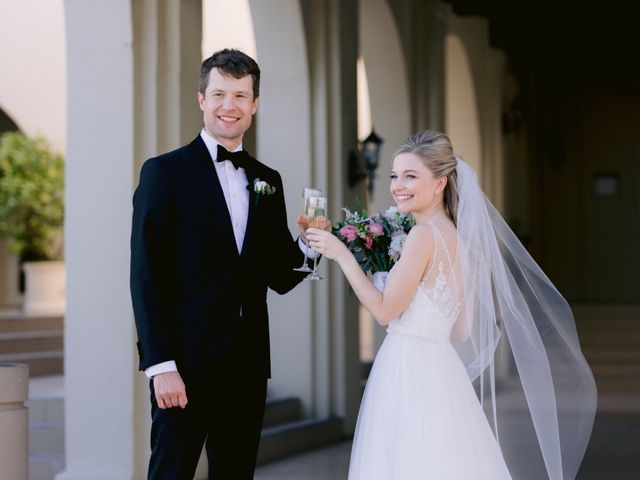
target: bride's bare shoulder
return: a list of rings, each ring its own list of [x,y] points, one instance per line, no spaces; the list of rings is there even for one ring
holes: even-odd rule
[[[427,223],[420,223],[413,226],[408,234],[408,238],[415,237],[425,240],[429,238],[433,238],[434,234],[433,229],[434,228],[431,224]]]
[[[435,237],[433,227],[429,224],[416,224],[411,229],[407,237],[403,250],[403,255],[407,254],[412,257],[415,255],[417,257],[428,257],[433,251],[435,244]]]

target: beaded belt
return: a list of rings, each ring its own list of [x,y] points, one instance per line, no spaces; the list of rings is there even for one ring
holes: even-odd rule
[[[441,338],[429,337],[408,333],[393,329],[389,326],[386,331],[387,333],[396,335],[425,342],[434,343],[450,343],[450,338]]]

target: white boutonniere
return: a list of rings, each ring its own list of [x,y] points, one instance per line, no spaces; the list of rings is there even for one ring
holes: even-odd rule
[[[257,205],[261,195],[271,195],[276,192],[276,188],[264,181],[262,181],[258,178],[256,178],[253,185],[253,189],[256,196],[255,204]]]

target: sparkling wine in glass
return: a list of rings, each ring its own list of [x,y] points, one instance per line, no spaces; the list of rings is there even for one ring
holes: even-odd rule
[[[303,217],[307,224],[307,227],[304,229],[308,228],[308,222],[307,212],[308,208],[307,207],[308,199],[312,197],[320,197],[322,194],[321,190],[310,188],[304,188],[302,193],[303,205]],[[308,254],[306,248],[303,262],[301,266],[293,270],[303,272],[310,273],[314,271],[307,265]],[[304,240],[305,245],[308,250],[308,242]]]
[[[309,228],[313,228],[324,229],[327,222],[327,198],[318,196],[319,197],[310,197],[307,203],[306,210],[306,216],[308,220]],[[314,258],[314,262],[313,269],[310,275],[306,278],[310,280],[320,280],[324,278],[319,275],[317,268],[317,254]]]

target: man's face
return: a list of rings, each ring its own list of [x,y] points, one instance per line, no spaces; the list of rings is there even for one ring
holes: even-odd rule
[[[198,91],[198,99],[200,107],[203,112],[203,118],[206,131],[229,150],[233,149],[241,143],[245,131],[250,127],[253,115],[257,110],[258,98],[253,99],[253,80],[250,75],[237,79],[232,76],[221,74],[216,67],[210,71],[208,85],[203,95]]]

